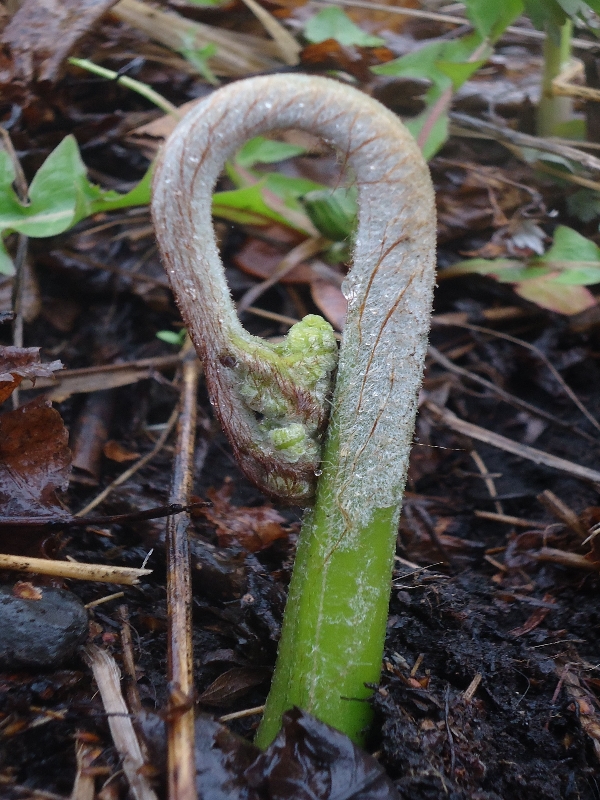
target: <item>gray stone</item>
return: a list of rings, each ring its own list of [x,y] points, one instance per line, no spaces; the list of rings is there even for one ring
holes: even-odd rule
[[[86,609],[79,599],[68,591],[47,587],[36,587],[42,595],[39,600],[27,599],[13,595],[13,586],[0,586],[0,669],[43,668],[53,668],[59,666],[73,655],[77,647],[86,637],[88,630],[88,617]]]

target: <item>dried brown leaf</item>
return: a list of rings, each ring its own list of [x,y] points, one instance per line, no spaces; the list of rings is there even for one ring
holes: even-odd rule
[[[139,453],[130,451],[118,442],[114,440],[108,440],[104,446],[103,451],[105,457],[118,463],[124,463],[141,458]]]
[[[4,81],[10,79],[26,82],[37,81],[54,81],[58,74],[60,67],[77,42],[115,2],[115,0],[47,0],[41,4],[38,0],[25,0],[3,32],[0,41],[10,52],[12,63],[9,69],[11,74],[2,76]]]
[[[315,304],[336,330],[342,331],[344,327],[347,310],[347,301],[339,287],[325,280],[318,279],[311,283],[311,295]]]
[[[4,523],[26,519],[50,518],[61,519],[70,517],[59,505],[55,492],[67,489],[72,456],[68,447],[68,432],[59,413],[45,399],[37,399],[15,410],[4,414],[0,418],[0,517]]]
[[[53,378],[55,371],[63,368],[60,360],[45,364],[40,363],[40,348],[0,347],[0,403],[7,399],[22,381],[25,377],[34,382],[38,378]]]
[[[262,683],[270,674],[270,670],[263,668],[239,667],[233,667],[215,679],[198,698],[198,703],[213,707],[227,707],[244,695],[254,687]]]
[[[207,492],[209,498],[212,502],[212,507],[201,509],[202,515],[212,524],[216,527],[219,545],[225,547],[237,543],[250,552],[257,552],[271,545],[275,540],[287,537],[287,532],[282,526],[286,521],[273,507],[269,502],[259,507],[241,507],[235,506],[230,503],[233,487],[230,481],[226,481],[219,490],[211,489]]]

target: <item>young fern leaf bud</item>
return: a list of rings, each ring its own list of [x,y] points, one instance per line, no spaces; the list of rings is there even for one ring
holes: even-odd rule
[[[235,134],[225,123],[216,131],[219,105],[210,98],[185,117],[165,147],[156,167],[152,208],[158,242],[181,312],[203,364],[209,395],[239,463],[246,475],[267,494],[288,502],[306,503],[313,497],[321,455],[322,439],[327,422],[333,375],[337,361],[337,344],[331,325],[318,315],[309,315],[292,327],[281,344],[273,344],[249,334],[240,324],[224,278],[211,223],[211,199],[214,186],[226,159],[254,133],[242,120]],[[231,137],[225,142],[225,131]]]
[[[303,75],[274,75],[239,81],[215,92],[185,117],[166,144],[155,173],[153,211],[158,242],[183,317],[203,362],[212,401],[245,473],[269,493],[304,503],[313,493],[315,473],[320,473],[313,510],[305,516],[298,546],[273,682],[257,740],[264,747],[276,736],[282,713],[296,704],[359,741],[369,721],[368,685],[379,681],[398,522],[427,343],[435,269],[435,208],[430,176],[418,146],[396,116],[360,91],[328,79]],[[334,144],[356,177],[359,210],[352,268],[343,287],[349,307],[321,463],[318,459],[336,353],[332,330],[319,317],[309,317],[292,328],[283,344],[271,345],[244,332],[235,314],[217,251],[210,215],[212,191],[224,163],[246,140],[266,132],[287,127],[307,130]]]

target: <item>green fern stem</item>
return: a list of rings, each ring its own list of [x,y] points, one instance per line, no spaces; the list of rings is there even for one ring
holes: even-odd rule
[[[546,28],[546,36],[543,47],[543,57],[544,61],[542,74],[541,95],[537,111],[536,128],[538,136],[555,136],[565,134],[564,126],[573,119],[573,100],[569,97],[555,95],[552,82],[568,67],[571,57],[571,45],[573,26],[571,19],[567,19],[559,28],[548,24]]]

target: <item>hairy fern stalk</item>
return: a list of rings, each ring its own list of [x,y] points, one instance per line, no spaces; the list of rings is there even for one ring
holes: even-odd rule
[[[297,704],[360,742],[369,721],[368,684],[379,681],[397,527],[427,342],[435,264],[435,210],[429,174],[418,147],[395,115],[361,92],[329,79],[299,75],[279,75],[241,80],[215,92],[186,116],[166,143],[156,171],[152,208],[160,250],[183,317],[203,363],[212,402],[245,473],[270,495],[313,507],[305,513],[273,682],[257,743],[265,747],[277,733],[283,711]],[[282,127],[304,129],[331,143],[356,175],[359,197],[359,219],[353,265],[342,289],[348,301],[347,321],[338,360],[331,326],[312,314],[292,329],[283,344],[273,346],[249,334],[240,326],[224,277],[211,222],[211,195],[225,161],[249,138]],[[337,359],[337,378],[332,392],[331,379]]]

